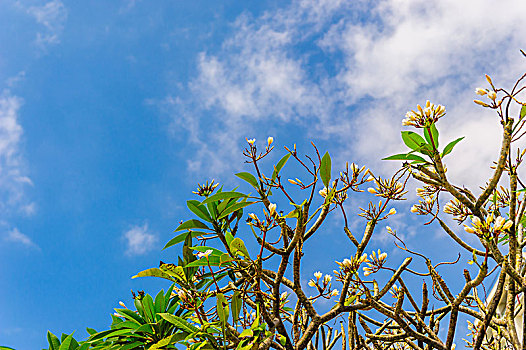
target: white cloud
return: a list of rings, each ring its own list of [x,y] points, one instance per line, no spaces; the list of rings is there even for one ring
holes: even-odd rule
[[[28,236],[22,233],[15,227],[7,232],[6,236],[4,237],[5,241],[19,243],[25,246],[40,249]]]
[[[519,53],[526,27],[523,15],[526,10],[526,1],[506,0],[495,6],[491,0],[452,1],[396,0],[347,2],[338,0],[312,1],[295,1],[288,7],[265,13],[257,19],[243,13],[233,24],[234,32],[216,52],[202,52],[197,59],[198,74],[189,86],[192,95],[189,103],[184,97],[175,99],[178,113],[174,120],[178,130],[191,132],[190,140],[195,147],[189,169],[215,172],[219,163],[221,171],[230,170],[232,165],[241,163],[239,142],[246,136],[264,137],[271,127],[286,132],[292,128],[303,127],[308,131],[307,138],[331,139],[333,153],[346,160],[357,159],[386,173],[398,165],[378,160],[403,149],[400,138],[401,120],[405,112],[428,99],[447,106],[448,114],[439,124],[443,143],[459,136],[467,136],[447,160],[453,180],[468,185],[483,183],[500,142],[500,131],[496,118],[472,103],[474,87],[486,84],[482,74],[488,73],[498,80],[498,84],[507,87],[524,69],[525,60]],[[468,176],[467,169],[481,169],[475,177]]]
[[[60,42],[60,35],[63,31],[64,25],[67,19],[68,12],[61,0],[52,0],[41,6],[32,6],[27,9],[27,13],[35,18],[36,22],[44,27],[44,30],[37,32],[35,42],[41,49],[45,49],[47,46],[57,44]]]
[[[150,232],[147,223],[142,226],[134,226],[127,231],[123,233],[123,238],[126,242],[127,247],[126,250],[126,254],[131,256],[142,255],[153,249],[157,242],[157,236]]]
[[[5,216],[14,212],[21,212],[27,214],[34,212],[34,204],[29,202],[25,196],[25,188],[32,183],[26,171],[20,148],[22,140],[23,130],[18,119],[19,110],[22,103],[21,99],[6,92],[0,95],[0,212],[3,213],[0,219],[5,219]]]

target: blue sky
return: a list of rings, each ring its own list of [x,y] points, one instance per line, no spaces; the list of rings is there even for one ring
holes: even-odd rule
[[[20,349],[34,349],[46,346],[45,331],[76,333],[83,338],[85,326],[101,329],[110,325],[109,315],[120,300],[130,300],[130,289],[154,292],[167,286],[162,281],[129,279],[138,271],[175,257],[178,251],[160,251],[179,221],[189,217],[184,205],[197,183],[214,178],[230,188],[238,184],[232,173],[246,169],[241,154],[247,136],[262,142],[272,135],[279,149],[271,160],[276,161],[283,152],[280,147],[295,144],[306,152],[310,141],[331,152],[335,168],[348,160],[369,166],[379,174],[389,174],[398,166],[379,159],[403,149],[399,139],[400,123],[406,111],[427,99],[447,106],[449,114],[440,129],[444,140],[467,135],[447,164],[457,184],[475,185],[485,181],[499,141],[496,118],[473,105],[474,88],[483,85],[485,72],[495,78],[497,85],[508,86],[526,67],[518,49],[526,47],[525,1],[504,0],[497,6],[491,1],[342,1],[338,0],[266,1],[97,1],[81,2],[0,0],[0,291],[0,344]],[[446,253],[451,243],[433,228],[427,228],[425,241],[403,205],[392,223],[414,246]],[[330,263],[342,255],[331,250],[342,236],[330,235],[319,260]],[[373,242],[384,250],[393,251],[392,239],[380,234]],[[306,272],[319,266],[313,261]]]

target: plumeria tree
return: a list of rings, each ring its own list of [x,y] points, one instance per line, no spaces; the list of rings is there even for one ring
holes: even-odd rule
[[[499,157],[492,166],[492,175],[479,191],[454,184],[447,175],[445,160],[462,138],[450,141],[443,147],[439,145],[439,122],[447,114],[444,106],[427,102],[406,114],[401,135],[408,152],[384,158],[402,162],[401,168],[390,177],[380,177],[367,167],[347,163],[341,171],[334,172],[329,152],[322,155],[314,144],[311,155],[302,156],[295,147],[285,148],[284,155],[276,164],[267,164],[268,155],[276,151],[271,136],[261,150],[254,139],[248,139],[243,153],[252,171],[235,174],[252,190],[227,190],[213,181],[198,186],[195,199],[187,200],[190,217],[176,228],[177,235],[166,244],[165,249],[182,248],[179,259],[138,273],[136,277],[159,277],[170,281],[173,287],[155,297],[134,295],[135,310],[117,309],[111,329],[100,333],[92,330],[90,338],[77,344],[86,348],[166,349],[184,346],[193,349],[331,349],[337,345],[344,349],[453,349],[464,335],[458,335],[459,317],[469,318],[470,333],[465,340],[467,346],[476,349],[521,349],[525,347],[522,296],[526,288],[523,249],[526,244],[525,232],[526,188],[518,174],[525,152],[514,145],[524,134],[526,105],[523,99],[525,73],[510,90],[496,87],[487,75],[488,87],[475,90],[483,100],[474,100],[481,107],[494,110],[501,123],[502,142]],[[426,224],[435,223],[460,251],[472,257],[462,276],[446,274],[440,257],[423,255],[405,243],[395,229],[386,226],[404,257],[398,264],[374,246],[372,239],[396,212],[393,204],[406,199],[408,181],[416,182],[418,201],[409,212],[428,217]],[[340,223],[339,233],[348,241],[348,256],[333,263],[332,274],[317,272],[306,278],[306,260],[319,258],[307,254],[309,244],[328,227],[333,231],[335,223]],[[362,197],[370,202],[355,215],[347,204],[350,197]],[[284,175],[293,162],[297,175],[291,178]],[[63,348],[53,337],[53,349]],[[325,299],[331,303],[316,302]]]

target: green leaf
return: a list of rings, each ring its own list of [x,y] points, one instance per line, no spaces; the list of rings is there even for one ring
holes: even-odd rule
[[[255,332],[251,329],[244,329],[239,336],[240,338],[245,337],[253,337],[254,333]]]
[[[187,282],[187,279],[184,273],[184,270],[182,266],[180,266],[173,264],[163,263],[161,262],[159,269],[163,272],[170,275],[171,276],[175,277],[177,280]]]
[[[231,232],[226,232],[225,234],[225,238],[228,245],[229,247],[231,243],[234,238]]]
[[[286,346],[286,337],[280,334],[280,340],[279,340],[281,345],[284,346]]]
[[[220,256],[225,253],[220,250],[212,247],[202,246],[196,246],[194,247],[189,247],[193,250],[205,253],[207,250],[211,250],[213,252],[209,255],[212,256]]]
[[[233,212],[237,211],[252,204],[257,203],[255,202],[241,202],[230,206],[231,207],[228,207],[219,215],[218,220],[227,216]]]
[[[232,241],[229,247],[231,248],[232,254],[236,255],[238,251],[239,252],[244,256],[249,259],[250,259],[250,257],[247,249],[244,243],[240,238],[236,237]]]
[[[165,310],[165,304],[164,291],[162,290],[160,290],[156,296],[154,301],[155,311],[157,313],[164,312]]]
[[[225,265],[231,262],[235,260],[227,253],[225,253],[220,256],[220,265]]]
[[[175,232],[190,229],[206,229],[211,230],[210,228],[200,221],[195,219],[192,219],[185,222],[178,226],[176,230],[173,231]]]
[[[413,150],[418,151],[420,150],[422,146],[426,144],[426,142],[421,136],[414,132],[410,131],[402,131],[401,133],[402,139],[406,146],[407,146]]]
[[[195,200],[188,200],[187,203],[187,207],[195,214],[202,219],[208,222],[212,222],[212,220],[206,206],[202,205],[199,201]]]
[[[133,279],[140,277],[158,277],[163,278],[169,280],[173,282],[173,278],[168,274],[164,272],[158,268],[151,268],[142,271],[138,273],[134,276],[132,276],[132,280]]]
[[[526,116],[526,104],[525,104],[521,107],[520,114],[520,118],[522,118]]]
[[[274,168],[272,179],[275,179],[281,170],[288,160],[291,155],[290,152],[280,159],[280,160]]]
[[[220,192],[213,195],[209,197],[202,202],[202,204],[206,204],[214,202],[221,200],[223,200],[235,198],[247,197],[247,195],[239,192],[235,192],[231,191],[233,192]]]
[[[185,233],[180,234],[173,238],[167,243],[163,249],[165,249],[182,242],[184,241],[189,233],[187,232],[183,232]],[[203,232],[197,231],[191,231],[192,238],[194,238],[198,236],[210,234],[210,233]]]
[[[322,158],[321,160],[320,171],[320,176],[326,188],[327,187],[328,188],[330,183],[331,175],[331,158],[328,152],[326,152]]]
[[[201,332],[200,331],[200,329],[196,327],[184,319],[180,317],[171,314],[165,313],[160,313],[159,315],[164,319],[170,323],[176,326],[180,329],[189,333]]]
[[[221,256],[214,256],[212,255],[208,257],[208,260],[204,257],[198,260],[196,260],[186,265],[185,267],[190,267],[209,266],[207,265],[214,266],[219,266],[221,262],[220,257]]]
[[[60,345],[60,341],[57,336],[56,336],[52,333],[49,330],[47,333],[47,339],[50,346],[49,349],[52,350],[59,350]]]
[[[454,146],[463,139],[465,138],[463,137],[461,137],[449,143],[444,149],[443,154],[442,152],[442,157],[443,157],[448,154],[452,151]]]
[[[142,324],[144,321],[144,319],[140,316],[131,310],[127,309],[115,309],[116,312],[123,316],[128,320],[137,322],[138,324]]]
[[[225,297],[222,293],[217,293],[216,296],[216,311],[218,315],[220,321],[223,327],[224,327],[228,319],[229,315],[229,306],[228,302]]]
[[[429,128],[425,128],[424,131],[424,135],[426,140],[428,144],[433,145],[433,143],[436,149],[439,145],[438,140],[439,133],[434,122]],[[431,136],[430,134],[431,131]],[[432,135],[432,140],[431,138]]]
[[[69,335],[63,340],[63,341],[59,348],[59,350],[69,350],[71,344],[73,339],[73,333]]]
[[[240,293],[239,291],[235,291],[232,296],[231,301],[231,308],[232,312],[233,322],[237,322],[239,320],[239,316],[242,306],[242,301],[240,297]]]
[[[409,153],[405,154],[398,154],[387,157],[382,159],[383,160],[411,160],[419,162],[425,162],[427,161],[423,158],[419,156]]]
[[[0,346],[0,350],[14,350],[16,349],[12,348],[5,346]]]
[[[247,182],[251,185],[256,189],[259,189],[259,185],[257,180],[256,177],[251,174],[247,172],[242,172],[235,174],[238,177]]]

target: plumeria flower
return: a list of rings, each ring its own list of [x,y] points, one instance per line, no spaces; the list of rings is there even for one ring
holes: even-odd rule
[[[337,289],[333,289],[330,294],[331,298],[332,297],[339,295],[339,293]]]
[[[322,276],[323,274],[319,271],[318,271],[314,273],[314,275],[318,281]]]
[[[389,215],[393,215],[397,213],[395,208],[391,208],[388,214]]]
[[[332,276],[327,274],[324,276],[324,282],[327,283],[331,282],[332,278]]]
[[[316,286],[316,282],[315,281],[311,279],[308,283],[308,284],[310,287],[314,287]]]
[[[416,205],[414,205],[412,206],[410,211],[413,213],[417,213],[418,211],[418,209]]]
[[[377,193],[376,189],[375,189],[371,187],[367,189],[368,192],[372,194],[373,194]]]
[[[269,148],[270,146],[273,142],[274,139],[272,139],[274,138],[269,136],[267,139],[267,144]]]
[[[319,193],[324,199],[327,195],[327,188],[323,188],[323,189],[319,191]]]
[[[487,90],[482,88],[476,88],[475,93],[481,96],[485,95],[486,93],[487,95]]]
[[[197,256],[199,259],[204,258],[202,257],[208,258],[208,257],[212,252],[212,250],[207,250],[204,252],[199,252],[197,255]]]
[[[252,213],[249,213],[248,215],[252,220],[257,221],[258,221],[258,216],[257,218],[256,214]]]
[[[487,93],[487,97],[490,99],[494,101],[496,99],[497,95],[494,91],[491,91]]]
[[[253,146],[256,140],[255,138],[251,139],[246,139],[247,142],[252,146]]]
[[[272,215],[276,212],[276,208],[278,206],[274,203],[271,203],[268,208],[271,215]]]

